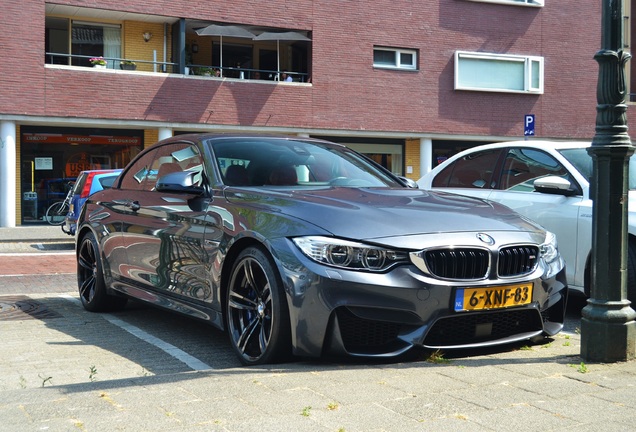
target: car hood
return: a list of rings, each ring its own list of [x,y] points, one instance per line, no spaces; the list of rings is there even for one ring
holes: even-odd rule
[[[266,189],[243,189],[227,188],[226,198],[234,204],[249,206],[265,212],[279,212],[315,225],[337,236],[360,239],[376,239],[385,237],[404,236],[446,232],[541,231],[540,227],[504,206],[493,202],[454,194],[413,189],[383,188],[336,188],[281,190]]]

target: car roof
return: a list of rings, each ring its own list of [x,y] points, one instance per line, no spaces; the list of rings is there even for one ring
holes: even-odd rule
[[[518,147],[530,147],[544,149],[560,149],[583,148],[591,147],[591,142],[581,141],[562,141],[540,140],[518,140],[514,141],[508,141],[486,144],[471,147],[461,152],[481,150],[490,148],[495,149],[495,148]]]

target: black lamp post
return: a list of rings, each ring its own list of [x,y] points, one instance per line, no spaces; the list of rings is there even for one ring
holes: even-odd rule
[[[627,186],[629,158],[635,151],[627,132],[625,66],[631,56],[623,50],[623,0],[603,0],[602,11],[602,47],[594,56],[599,65],[599,75],[597,87],[597,102],[596,133],[589,151],[593,161],[593,174],[591,184],[591,195],[593,202],[591,296],[582,312],[581,331],[581,357],[587,361],[612,362],[627,360],[636,358],[636,313],[630,306],[630,301],[626,299],[627,283]]]

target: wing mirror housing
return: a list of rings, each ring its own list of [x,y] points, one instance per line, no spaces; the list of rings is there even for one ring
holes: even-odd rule
[[[576,195],[577,191],[572,186],[571,182],[566,179],[562,177],[556,176],[547,176],[535,180],[533,184],[535,191],[542,193],[551,194],[555,194],[559,195],[568,196]]]
[[[201,182],[201,173],[193,171],[182,171],[180,172],[175,172],[167,174],[158,179],[157,181],[155,190],[160,192],[179,193],[185,193],[189,194],[202,195],[205,191],[204,187],[199,185]]]

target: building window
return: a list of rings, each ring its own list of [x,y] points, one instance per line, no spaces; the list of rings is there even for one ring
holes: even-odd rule
[[[543,94],[543,57],[507,55],[456,51],[455,56],[455,90],[463,90],[497,92],[528,93]]]
[[[115,59],[121,58],[121,26],[117,25],[72,21],[71,32],[71,53],[75,56],[85,56],[83,57],[73,57],[73,64],[80,66],[90,66],[89,58],[102,56],[106,58],[107,62],[107,67],[113,69],[116,63],[118,69],[119,61]]]
[[[76,66],[91,66],[90,57],[106,57],[108,68],[119,68],[119,60],[122,50],[121,25],[78,21],[54,17],[46,17],[45,45],[46,49],[46,63],[55,64],[70,64]]]
[[[399,69],[416,70],[417,68],[417,51],[415,50],[392,48],[381,48],[375,47],[373,54],[373,66],[379,68]]]
[[[467,0],[470,1],[478,2],[495,3],[500,4],[519,5],[523,6],[542,7],[544,6],[544,0]]]

